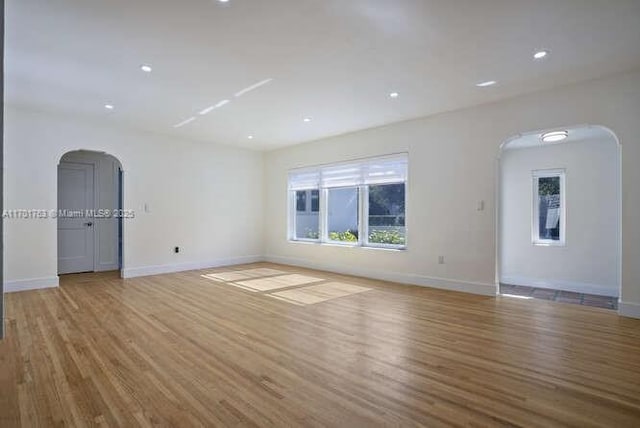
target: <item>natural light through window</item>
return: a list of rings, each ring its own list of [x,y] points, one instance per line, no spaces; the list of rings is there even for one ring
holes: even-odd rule
[[[293,170],[289,174],[289,239],[295,241],[319,242],[355,246],[364,246],[401,249],[406,247],[406,227],[405,222],[406,206],[407,154],[401,154],[350,162]]]
[[[560,246],[565,245],[565,170],[537,170],[533,172],[533,195],[532,240],[535,245],[551,245]]]

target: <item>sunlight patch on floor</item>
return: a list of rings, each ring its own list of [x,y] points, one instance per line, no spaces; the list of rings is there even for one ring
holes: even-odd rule
[[[371,290],[370,288],[358,286],[352,284],[337,282],[330,282],[330,283],[308,286],[295,289],[282,291],[270,294],[269,296],[277,299],[300,305],[310,305],[322,302],[341,297],[343,297]]]
[[[257,293],[300,306],[311,305],[341,297],[349,296],[370,290],[371,289],[343,282],[328,282],[327,278],[323,278],[266,268],[253,269],[202,274],[201,277],[250,292]]]
[[[297,274],[290,274],[292,275],[287,275],[264,278],[250,280],[237,282],[238,285],[258,291],[266,291],[290,287],[305,285],[323,281],[325,279]]]
[[[287,272],[274,269],[264,268],[255,268],[257,269],[252,269],[237,271],[222,272],[202,275],[204,277],[215,280],[224,281],[237,281],[268,276],[286,274]]]

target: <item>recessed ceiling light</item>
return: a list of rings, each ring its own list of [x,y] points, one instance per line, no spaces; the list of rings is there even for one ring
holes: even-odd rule
[[[311,122],[311,118],[307,117],[302,120],[306,123]]]
[[[476,84],[477,87],[487,87],[495,85],[497,82],[493,80],[491,80],[482,82]]]
[[[150,73],[152,71],[152,67],[150,65],[146,64],[142,64],[140,67],[140,68],[143,72]]]
[[[106,104],[105,103],[104,108],[108,110],[112,110],[114,109],[114,105],[112,104]]]
[[[254,135],[250,135],[246,138],[251,139],[255,138],[252,136]]]
[[[568,131],[564,130],[562,131],[556,131],[544,133],[541,137],[542,141],[547,143],[556,142],[562,141],[568,137]]]
[[[230,0],[217,0],[222,3],[226,3]]]
[[[547,50],[542,50],[538,51],[533,55],[534,59],[542,59],[546,57],[549,53]]]
[[[390,98],[397,98],[399,95],[399,93],[397,92],[391,92],[389,95]]]

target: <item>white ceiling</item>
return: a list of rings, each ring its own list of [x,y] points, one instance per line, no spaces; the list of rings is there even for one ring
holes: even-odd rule
[[[108,124],[115,124],[195,139],[260,149],[270,149],[492,101],[524,93],[640,67],[640,0],[229,0],[228,4],[210,0],[10,0],[6,1],[6,97],[7,103],[94,117]],[[240,97],[233,97],[236,92],[269,77],[274,81]],[[224,99],[232,102],[201,117],[197,112]],[[532,54],[541,47],[552,51],[543,61],[533,61]],[[498,80],[496,87],[477,88],[474,84],[486,80]],[[178,129],[172,126],[194,115],[198,119]],[[154,66],[149,75],[138,68],[144,62]],[[387,95],[394,90],[401,94],[394,100]],[[114,103],[114,111],[104,109],[104,103]]]

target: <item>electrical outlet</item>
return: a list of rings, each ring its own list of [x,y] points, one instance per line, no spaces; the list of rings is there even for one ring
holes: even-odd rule
[[[176,246],[175,248],[174,246],[174,253],[179,253],[180,251],[180,247]]]
[[[444,259],[444,255],[443,257],[442,255],[438,257],[438,262],[439,264],[443,264],[445,263]]]

